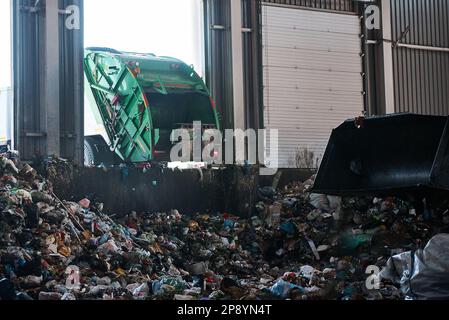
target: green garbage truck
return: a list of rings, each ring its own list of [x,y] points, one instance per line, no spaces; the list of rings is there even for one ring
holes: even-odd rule
[[[168,161],[173,142],[171,136],[174,129],[192,129],[194,121],[200,121],[204,129],[220,129],[220,115],[206,85],[192,67],[177,59],[169,57],[160,57],[153,54],[122,52],[107,48],[89,48],[85,50],[84,63],[85,87],[86,104],[91,108],[86,108],[85,157],[85,164],[89,166],[118,161],[133,163],[153,161]]]

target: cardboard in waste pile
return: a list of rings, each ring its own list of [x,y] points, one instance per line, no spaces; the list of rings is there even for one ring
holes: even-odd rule
[[[57,198],[51,179],[45,179],[26,164],[2,157],[0,165],[0,300],[74,300],[94,299],[117,300],[137,300],[172,299],[182,300],[247,299],[282,299],[305,300],[328,299],[352,300],[363,299],[404,299],[399,285],[383,282],[378,290],[369,290],[366,286],[368,266],[383,268],[394,253],[417,249],[446,226],[447,210],[445,206],[433,210],[433,221],[426,221],[409,202],[396,198],[381,199],[365,198],[327,199],[325,207],[315,200],[320,197],[307,193],[314,180],[293,184],[280,190],[264,188],[259,189],[260,200],[256,207],[258,213],[247,219],[236,218],[239,214],[203,212],[188,216],[174,209],[167,213],[147,212],[132,212],[112,217],[102,210],[103,206],[90,199],[79,199],[75,202]],[[51,166],[66,166],[70,172],[70,163],[53,157],[45,163],[49,172],[55,171]]]

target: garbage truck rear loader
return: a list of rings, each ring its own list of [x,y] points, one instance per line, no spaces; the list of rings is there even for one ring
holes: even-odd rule
[[[127,53],[105,48],[88,48],[85,53],[84,64],[86,91],[95,116],[99,119],[104,127],[105,135],[88,136],[85,140],[85,162],[88,166],[112,161],[111,152],[122,161],[134,163],[145,162],[153,160],[168,161],[172,145],[171,136],[174,129],[191,129],[194,121],[200,121],[205,129],[220,129],[219,114],[204,82],[192,67],[174,58],[156,56],[152,54]]]

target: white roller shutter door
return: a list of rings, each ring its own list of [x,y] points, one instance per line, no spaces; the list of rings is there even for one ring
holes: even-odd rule
[[[264,119],[265,129],[279,129],[279,168],[317,168],[323,156],[332,130],[345,120],[361,115],[363,111],[363,89],[360,29],[360,21],[356,15],[332,13],[267,5],[263,5],[263,58],[264,86]]]

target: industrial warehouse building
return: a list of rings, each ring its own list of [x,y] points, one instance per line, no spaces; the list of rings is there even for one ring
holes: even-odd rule
[[[222,108],[223,124],[225,128],[278,128],[280,132],[280,166],[286,168],[316,168],[322,158],[331,130],[344,120],[365,114],[378,115],[400,112],[439,115],[447,115],[447,52],[448,38],[446,21],[447,5],[445,1],[417,2],[403,1],[377,1],[381,5],[382,29],[367,30],[366,23],[372,13],[365,10],[373,3],[347,0],[320,1],[204,1],[204,34],[206,81],[218,106]],[[35,153],[44,154],[49,143],[60,156],[82,160],[82,116],[83,112],[81,59],[83,44],[83,30],[66,30],[61,20],[59,29],[52,28],[53,34],[48,34],[51,21],[41,14],[24,14],[34,3],[17,1],[13,12],[17,17],[14,28],[17,38],[14,45],[16,94],[16,142],[23,156],[28,159]],[[61,73],[60,88],[52,86],[54,78],[40,80],[40,88],[31,89],[42,72],[37,66],[44,68],[46,62],[49,78],[52,72]],[[52,111],[60,122],[52,127],[60,133],[51,134],[45,114],[53,118]],[[61,45],[50,48],[42,44],[50,36]],[[55,93],[60,101],[49,110],[48,101]],[[65,8],[77,2],[66,1],[58,6]],[[38,135],[47,132],[47,138]]]
[[[0,145],[4,145],[1,170],[6,170],[0,188],[15,180],[14,186],[1,189],[0,211],[10,212],[17,190],[25,190],[42,212],[64,211],[80,243],[96,239],[95,246],[106,258],[122,252],[115,244],[120,242],[112,229],[131,244],[125,251],[139,250],[137,256],[170,256],[171,267],[164,265],[140,271],[153,277],[152,287],[117,264],[113,270],[89,276],[96,285],[91,297],[107,299],[120,292],[121,297],[147,298],[165,294],[177,300],[206,297],[256,300],[266,296],[284,299],[389,299],[410,298],[410,287],[404,297],[390,286],[379,294],[359,288],[363,279],[344,280],[344,290],[330,289],[325,282],[346,265],[398,267],[405,251],[422,249],[416,255],[444,257],[445,228],[449,221],[445,191],[449,190],[446,161],[449,157],[449,1],[437,0],[188,0],[188,10],[174,35],[164,26],[150,26],[148,21],[121,21],[109,11],[93,13],[92,0],[11,0],[11,83],[0,89]],[[207,129],[278,130],[277,171],[271,177],[260,174],[265,162],[231,166],[181,165],[175,170],[163,161],[157,162],[158,140],[171,135],[153,124],[165,116],[177,126],[188,126],[166,103],[165,98],[178,89],[184,99],[174,100],[177,108],[197,110],[187,121],[205,119]],[[175,49],[191,61],[182,60],[133,51],[131,39],[124,40],[127,28],[135,29],[134,42],[144,42],[146,33],[160,34],[162,43],[182,43],[183,38],[191,45]],[[29,164],[45,172],[55,188],[46,198],[31,184]],[[122,44],[122,48],[107,48],[89,42],[88,35],[96,28]],[[84,168],[86,152],[94,153],[103,147],[116,152],[111,167],[104,158]],[[62,240],[52,237],[48,246],[67,259],[75,249]],[[32,291],[31,297],[85,298],[84,293],[67,291],[63,293]],[[103,145],[87,137],[87,131],[105,130],[110,139]],[[93,105],[104,128],[96,129],[87,114]],[[14,208],[24,207],[24,223],[29,225],[25,194],[19,193],[20,202]],[[413,298],[442,298],[427,288]],[[113,274],[127,279],[114,289],[109,277]],[[285,268],[300,264],[297,270],[279,277]],[[118,222],[104,217],[103,210],[121,218]],[[213,111],[207,117],[192,101]],[[196,246],[210,245],[209,240],[221,243],[196,251]],[[417,274],[410,282],[426,281],[425,276]],[[190,241],[189,253],[176,251]],[[115,121],[122,121],[122,127],[116,133]],[[177,293],[170,295],[164,286],[170,286]],[[0,278],[10,281],[0,268]],[[424,264],[430,268],[438,263],[433,261]],[[343,261],[346,255],[359,260]],[[270,274],[275,265],[279,274]],[[108,230],[95,230],[100,224]]]
[[[365,26],[373,12],[365,10],[372,4],[349,0],[320,1],[204,1],[204,34],[206,81],[218,106],[222,108],[223,124],[225,128],[276,128],[280,130],[280,166],[284,168],[316,168],[322,158],[332,129],[344,120],[365,114],[374,115],[408,112],[430,115],[447,115],[447,50],[448,38],[446,21],[447,5],[445,1],[422,2],[398,1],[377,2],[381,6],[382,28],[370,30]],[[37,153],[45,155],[49,137],[56,140],[50,143],[61,156],[82,160],[82,116],[83,112],[81,59],[83,44],[83,30],[67,30],[61,22],[54,34],[46,34],[50,21],[41,14],[24,14],[34,3],[17,1],[14,11],[18,18],[14,24],[15,33],[22,35],[14,44],[16,94],[16,121],[15,125],[17,145],[26,159]],[[46,82],[39,81],[43,87],[30,90],[42,73],[37,67],[45,62],[57,72],[65,71],[59,88],[49,85],[52,91],[47,93]],[[53,125],[60,134],[50,134],[45,116],[37,118],[35,113],[44,114],[55,112],[59,125]],[[47,96],[55,93],[59,97],[58,110],[46,110]],[[62,45],[51,49],[42,45],[43,39],[51,36]],[[58,5],[65,8],[74,3],[69,1]],[[6,91],[2,95],[3,105],[8,100]],[[55,55],[48,62],[50,51]],[[47,139],[39,134],[47,132]],[[53,79],[45,79],[53,84]],[[55,59],[61,63],[54,64]]]

